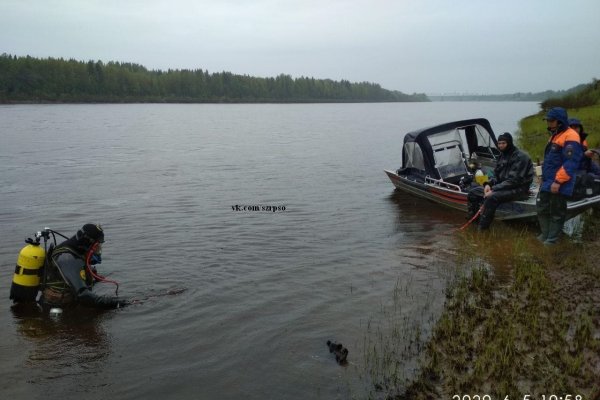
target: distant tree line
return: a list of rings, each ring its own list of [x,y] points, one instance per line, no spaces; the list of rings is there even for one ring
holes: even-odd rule
[[[183,102],[187,103],[216,102],[384,102],[429,101],[424,94],[407,95],[402,92],[383,89],[380,85],[368,82],[354,83],[345,80],[335,81],[329,79],[297,78],[282,74],[273,78],[254,77],[223,72],[210,73],[201,69],[191,70],[185,69],[149,70],[139,64],[95,61],[82,62],[73,59],[51,58],[40,59],[28,56],[19,57],[2,53],[0,57],[0,102],[8,103],[13,102]]]
[[[586,87],[586,84],[580,84],[570,89],[557,91],[549,90],[541,92],[520,92],[508,94],[491,94],[487,95],[475,94],[451,94],[429,95],[428,98],[432,101],[535,101],[544,102],[550,99],[556,99],[571,95],[574,95]]]
[[[589,106],[600,104],[600,81],[597,79],[593,79],[592,83],[580,85],[575,88],[578,90],[572,90],[560,97],[553,97],[546,100],[541,103],[542,110],[545,111],[553,107],[561,107],[569,109],[577,109]]]
[[[534,93],[525,93],[501,94],[482,95],[478,94],[456,94],[428,95],[428,98],[432,101],[541,101],[557,93],[552,91],[546,91],[548,92]]]

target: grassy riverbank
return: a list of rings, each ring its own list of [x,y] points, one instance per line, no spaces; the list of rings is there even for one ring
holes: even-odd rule
[[[521,398],[525,395],[555,394],[563,397],[567,394],[580,395],[586,400],[600,397],[600,273],[600,269],[595,260],[599,246],[593,243],[582,245],[566,243],[549,250],[538,243],[531,232],[515,233],[514,227],[502,226],[484,236],[475,232],[465,234],[463,255],[472,264],[500,251],[510,254],[511,279],[507,282],[500,282],[491,270],[481,264],[473,268],[454,284],[448,295],[445,309],[427,345],[419,376],[396,398],[417,399],[440,398],[450,399],[454,395],[490,395],[494,398]]]
[[[456,261],[467,272],[452,284],[447,296],[445,307],[422,354],[420,370],[415,379],[387,394],[387,398],[406,399],[452,399],[454,395],[489,396],[493,399],[521,399],[526,395],[536,398],[555,396],[559,398],[600,399],[600,264],[596,261],[600,249],[600,208],[586,217],[583,244],[564,240],[552,248],[543,247],[535,238],[538,228],[495,223],[492,230],[483,234],[471,230],[461,237],[460,259]],[[519,146],[529,153],[534,161],[542,158],[548,135],[543,117],[545,113],[541,112],[525,118],[520,122]],[[590,148],[600,147],[600,103],[568,111],[570,116],[579,118],[590,135],[588,141]],[[491,261],[501,253],[508,257],[508,278],[499,279]]]
[[[528,152],[534,161],[543,159],[544,149],[549,137],[546,127],[546,122],[543,120],[545,113],[541,111],[539,113],[525,118],[520,121],[520,130],[518,134],[519,147]],[[590,148],[596,148],[600,147],[600,104],[595,105],[578,109],[568,109],[568,115],[572,118],[578,118],[583,124],[585,131],[590,133],[587,139]]]

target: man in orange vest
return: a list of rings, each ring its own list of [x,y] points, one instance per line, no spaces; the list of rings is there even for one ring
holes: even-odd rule
[[[545,119],[547,123],[547,128],[551,135],[545,150],[542,171],[542,181],[536,204],[541,233],[537,238],[546,245],[554,245],[558,239],[563,227],[566,218],[567,208],[567,197],[572,195],[575,183],[576,173],[579,167],[583,154],[579,134],[573,129],[569,127],[567,111],[560,107],[554,107],[547,112]]]

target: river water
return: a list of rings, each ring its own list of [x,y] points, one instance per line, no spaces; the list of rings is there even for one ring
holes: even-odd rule
[[[397,367],[403,377],[412,377],[417,351],[409,347],[415,335],[426,337],[442,308],[445,288],[455,269],[456,238],[446,233],[465,221],[463,216],[395,192],[382,170],[399,168],[403,134],[411,130],[456,119],[488,117],[497,133],[517,130],[517,120],[538,110],[537,103],[487,102],[267,105],[38,105],[0,106],[1,231],[0,252],[0,397],[4,398],[157,399],[251,399],[362,398],[372,391],[378,363],[390,342],[409,350],[399,356]],[[106,236],[100,272],[120,282],[119,296],[140,299],[141,303],[119,310],[100,313],[83,310],[67,310],[57,319],[33,310],[12,309],[8,296],[16,259],[24,239],[46,226],[69,236],[86,222],[102,223]],[[349,350],[348,365],[338,366],[325,341],[339,341]],[[114,286],[101,284],[96,291],[114,295]],[[263,206],[277,206],[279,211],[263,211]]]

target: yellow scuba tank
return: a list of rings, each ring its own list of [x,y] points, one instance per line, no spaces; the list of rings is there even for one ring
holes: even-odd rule
[[[11,287],[10,294],[10,298],[15,302],[28,302],[35,301],[40,281],[40,277],[44,263],[46,254],[44,248],[38,243],[28,241],[29,244],[22,248],[19,254]]]

